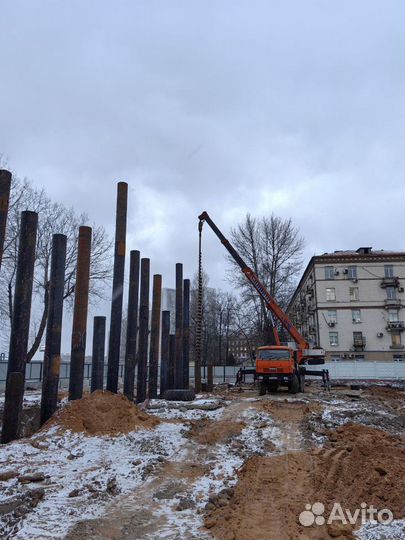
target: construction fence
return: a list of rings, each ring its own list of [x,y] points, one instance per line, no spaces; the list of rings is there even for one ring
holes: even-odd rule
[[[330,379],[355,380],[405,380],[405,364],[402,362],[328,362],[321,366],[311,366],[311,369],[328,369],[330,374]],[[216,384],[224,382],[234,384],[240,366],[214,366],[214,381]],[[43,363],[38,361],[34,361],[26,365],[26,386],[30,386],[37,387],[42,382],[43,370]],[[70,366],[70,362],[62,362],[60,366],[60,388],[67,388],[69,383]],[[0,391],[4,391],[7,371],[7,362],[0,362]],[[91,372],[91,363],[86,362],[84,366],[84,380],[87,386],[90,384]],[[124,364],[119,364],[119,379],[122,383],[124,372]],[[192,365],[190,368],[190,382],[194,383],[194,369]],[[202,368],[202,380],[206,379],[206,370],[204,366]],[[104,373],[104,382],[106,381],[107,373],[107,367],[105,364]],[[246,381],[248,382],[253,381],[253,376],[247,376]]]

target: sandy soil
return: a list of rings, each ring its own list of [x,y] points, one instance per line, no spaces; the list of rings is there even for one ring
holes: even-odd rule
[[[267,457],[256,456],[249,459],[239,473],[239,479],[233,497],[227,505],[215,509],[207,515],[205,523],[217,538],[228,540],[250,540],[290,538],[308,538],[327,539],[336,537],[336,527],[325,525],[307,529],[301,525],[297,519],[305,503],[322,502],[329,514],[336,499],[346,508],[358,508],[364,500],[378,509],[390,508],[396,519],[403,517],[405,509],[403,489],[404,469],[404,451],[401,439],[387,434],[383,431],[352,424],[347,425],[329,433],[330,445],[307,452],[299,452]],[[352,538],[353,527],[349,526],[339,531],[342,538]]]
[[[322,501],[328,511],[336,499],[353,509],[361,502],[390,508],[398,519],[404,516],[403,483],[404,477],[403,392],[378,388],[352,392],[346,388],[325,392],[315,386],[295,397],[283,392],[258,398],[249,386],[243,392],[228,390],[202,396],[192,404],[155,401],[145,413],[121,397],[104,394],[83,399],[73,407],[64,407],[45,429],[32,437],[3,447],[0,451],[0,481],[0,537],[21,539],[108,540],[160,539],[170,540],[223,539],[292,539],[351,538],[353,533],[363,540],[376,540],[380,538],[404,539],[403,523],[382,532],[373,526],[339,528],[325,525],[302,526],[298,519],[306,504]]]

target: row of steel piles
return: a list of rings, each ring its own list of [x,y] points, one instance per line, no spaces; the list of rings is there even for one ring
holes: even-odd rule
[[[160,351],[160,394],[170,388],[188,388],[189,352],[189,320],[190,282],[182,279],[182,264],[176,264],[176,335],[170,335],[170,311],[161,311],[162,276],[153,275],[151,327],[149,331],[149,295],[150,259],[140,259],[140,251],[131,251],[124,381],[124,393],[130,400],[134,398],[135,374],[137,368],[137,403],[158,396],[158,372]],[[1,442],[6,443],[18,437],[25,384],[25,373],[32,295],[38,216],[35,212],[26,211],[21,213],[21,222],[12,323]],[[66,251],[67,237],[61,234],[54,234],[52,242],[51,265],[48,298],[49,302],[45,344],[41,406],[41,423],[45,422],[56,411],[59,380]],[[80,399],[83,394],[84,366],[85,359],[92,231],[90,227],[79,227],[75,294],[73,314],[69,387],[69,400]],[[127,183],[118,182],[113,284],[106,388],[114,393],[118,391],[124,276],[127,209]],[[94,318],[91,382],[91,391],[103,389],[106,327],[106,318],[98,316]],[[0,262],[1,266],[7,218],[11,180],[10,171],[0,170]]]

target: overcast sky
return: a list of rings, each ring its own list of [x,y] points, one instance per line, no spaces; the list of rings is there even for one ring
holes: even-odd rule
[[[183,262],[190,278],[197,267],[197,215],[206,209],[226,234],[248,212],[258,216],[274,214],[292,218],[306,240],[306,263],[312,254],[367,245],[380,249],[403,249],[404,217],[404,4],[403,0],[153,1],[24,1],[0,1],[0,47],[0,149],[12,170],[46,190],[54,199],[88,213],[90,218],[114,232],[116,180],[129,182],[128,249],[138,249],[152,260],[152,272],[162,272],[165,286],[174,285],[174,262]],[[204,235],[205,265],[213,286],[225,286],[225,251],[208,229]]]

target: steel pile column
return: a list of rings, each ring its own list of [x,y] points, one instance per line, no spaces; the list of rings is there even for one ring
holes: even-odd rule
[[[85,226],[79,227],[78,249],[76,278],[71,347],[70,376],[69,381],[69,401],[82,398],[83,388],[84,364],[85,360],[87,317],[90,268],[91,248],[92,228]]]
[[[153,277],[152,311],[151,320],[150,351],[149,362],[148,398],[152,399],[157,397],[158,369],[159,359],[160,321],[161,313],[161,300],[162,280],[162,276],[156,273]]]
[[[169,345],[170,323],[170,311],[163,311],[162,315],[161,348],[160,361],[161,361],[160,368],[160,397],[163,397],[163,393],[169,388]]]
[[[150,260],[147,258],[141,258],[141,272],[140,295],[139,324],[139,339],[138,352],[137,375],[137,389],[136,402],[139,403],[145,401],[146,397],[147,362],[148,346],[149,320],[149,292],[150,270]]]
[[[42,393],[41,402],[41,425],[47,421],[53,414],[56,410],[57,406],[58,388],[59,384],[62,323],[65,271],[67,239],[66,235],[60,234],[53,234],[52,247],[51,264],[49,288],[49,303],[47,321],[43,373]]]
[[[0,173],[0,267],[1,267],[4,245],[8,212],[9,204],[9,200],[11,184],[11,180],[12,176],[10,172],[1,168]]]
[[[175,371],[174,375],[175,379],[174,383],[177,390],[183,388],[183,265],[180,263],[176,263],[176,303],[175,326]]]
[[[190,339],[190,279],[185,279],[183,283],[183,388],[188,389],[189,387],[189,361]]]
[[[123,294],[124,273],[125,267],[126,235],[127,207],[127,199],[128,185],[124,182],[119,182],[117,186],[116,228],[113,280],[111,311],[108,359],[107,390],[117,393],[118,389],[118,381],[120,356],[121,334]]]
[[[169,358],[168,381],[168,389],[175,389],[175,370],[176,352],[175,354],[176,348],[176,338],[175,334],[169,334]]]
[[[106,316],[95,316],[93,326],[93,336],[92,359],[91,384],[91,392],[98,390],[103,390],[104,382],[104,371],[105,349],[105,342],[106,320]]]
[[[1,442],[6,443],[15,439],[18,435],[24,393],[26,360],[30,318],[34,267],[38,217],[37,213],[24,210],[21,214],[21,222],[17,266],[15,290],[10,342],[3,419],[3,425]]]
[[[140,262],[140,252],[133,249],[130,253],[130,270],[129,283],[128,304],[127,323],[126,346],[125,361],[124,384],[124,393],[131,402],[134,398],[134,389],[135,375],[138,320],[139,298],[139,284]]]

